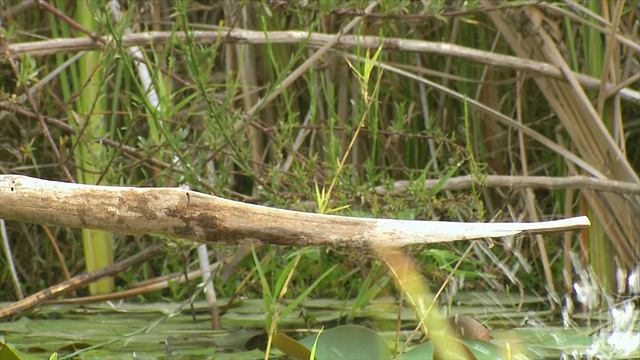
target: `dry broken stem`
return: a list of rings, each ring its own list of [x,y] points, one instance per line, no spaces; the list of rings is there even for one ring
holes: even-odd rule
[[[302,246],[333,245],[355,247],[388,247],[518,235],[524,232],[538,233],[552,231],[563,231],[590,226],[589,218],[582,216],[560,220],[532,223],[469,223],[356,218],[289,211],[242,203],[179,188],[143,188],[87,185],[44,180],[18,175],[0,175],[0,217],[10,220],[51,225],[103,230],[124,234],[164,234],[208,244],[219,243],[261,242],[271,244]]]
[[[363,48],[376,49],[382,46],[388,50],[435,54],[454,57],[469,58],[481,63],[528,72],[562,80],[566,79],[558,67],[543,62],[531,60],[525,57],[517,57],[499,54],[451,44],[399,38],[380,38],[376,36],[361,36],[345,35],[340,37],[336,44],[339,48]],[[267,33],[242,29],[219,28],[219,31],[193,31],[190,35],[195,43],[201,44],[214,43],[222,39],[226,43],[234,43],[258,45],[267,44],[287,44],[304,42],[309,46],[323,46],[336,39],[334,34],[311,33],[303,31],[272,31]],[[111,36],[99,37],[100,42],[87,38],[63,38],[34,42],[11,44],[7,50],[14,56],[27,53],[31,56],[40,56],[87,50],[106,50],[115,43]],[[175,40],[182,41],[186,38],[187,34],[183,32],[148,32],[124,35],[121,40],[122,47],[157,45],[165,44]],[[574,77],[586,88],[597,90],[600,84],[599,79],[575,72]],[[631,101],[638,101],[640,94],[631,88],[620,89],[620,94],[623,99]],[[606,87],[609,91],[616,85],[608,83]]]

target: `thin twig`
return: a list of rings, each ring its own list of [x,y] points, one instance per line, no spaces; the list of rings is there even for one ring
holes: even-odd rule
[[[482,179],[468,175],[467,176],[453,177],[449,179],[442,185],[441,190],[458,190],[469,189],[472,185],[479,186],[483,186],[488,188],[507,187],[513,189],[532,188],[555,189],[589,189],[606,192],[625,194],[640,195],[640,185],[634,183],[611,180],[579,175],[577,176],[558,177],[536,176],[522,176],[488,175]],[[393,183],[391,191],[382,186],[378,186],[374,189],[378,195],[402,195],[407,192],[412,184],[411,181],[403,180]],[[431,188],[439,183],[440,179],[430,179],[420,185],[427,189]]]
[[[527,126],[521,124],[500,112],[462,94],[449,88],[445,87],[438,83],[399,69],[382,62],[375,63],[380,68],[396,73],[417,81],[428,85],[433,88],[446,93],[450,96],[474,106],[478,110],[487,113],[506,125],[510,126],[524,133],[562,156],[566,159],[576,164],[582,169],[597,177],[604,179],[607,178],[602,173],[575,154],[563,148],[543,135]],[[364,59],[360,57],[346,53],[342,53],[346,58],[364,61]]]
[[[6,223],[4,219],[0,218],[0,236],[2,240],[2,245],[10,272],[11,275],[11,279],[15,289],[17,298],[21,300],[21,299],[25,298],[21,288],[20,283],[16,269],[14,259],[9,241],[9,237],[6,228]]]
[[[362,48],[376,49],[382,45],[386,50],[409,51],[470,59],[481,63],[533,73],[561,80],[566,80],[562,71],[554,65],[519,57],[497,54],[453,44],[397,38],[382,38],[374,36],[352,36],[343,35],[334,46],[351,49]],[[196,31],[192,33],[194,43],[203,44],[216,43],[221,35],[226,43],[238,43],[254,45],[304,43],[310,46],[323,46],[334,39],[335,35],[329,34],[310,33],[303,31],[282,31],[264,32],[239,29],[220,28],[228,32],[222,34],[218,31]],[[100,43],[88,38],[70,38],[15,44],[9,46],[10,52],[15,55],[26,53],[32,56],[39,56],[84,50],[106,50],[112,42],[111,37],[105,36],[106,43]],[[121,44],[125,47],[134,46],[162,45],[174,40],[185,41],[187,34],[183,32],[147,32],[122,36]],[[600,84],[600,79],[574,72],[577,81],[587,89],[597,90]],[[640,101],[640,93],[630,88],[620,90],[621,98],[631,101]],[[615,85],[607,83],[606,90],[612,89]]]
[[[75,180],[64,163],[62,156],[47,126],[29,89],[26,84],[22,84],[23,91],[26,96],[29,103],[35,114],[40,126],[41,130],[51,147],[58,162],[59,167],[71,182],[75,182]],[[11,68],[16,78],[20,78],[20,72],[12,56],[7,43],[4,37],[0,37],[0,41],[5,55],[8,59]]]
[[[81,288],[102,278],[115,275],[133,266],[143,262],[165,251],[165,244],[157,244],[142,251],[122,261],[98,270],[89,273],[85,273],[63,282],[40,291],[10,305],[0,309],[0,319],[10,316],[33,307],[45,301],[73,290]]]

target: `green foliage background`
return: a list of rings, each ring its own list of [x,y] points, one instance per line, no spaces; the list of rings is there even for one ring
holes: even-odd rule
[[[563,269],[571,271],[570,251],[579,254],[583,264],[607,262],[598,270],[603,282],[614,288],[613,267],[632,268],[620,249],[638,244],[638,194],[618,194],[629,217],[618,224],[599,225],[601,218],[590,209],[596,204],[614,204],[600,192],[586,200],[583,189],[493,188],[469,184],[458,191],[424,187],[421,181],[468,175],[482,185],[487,175],[565,176],[588,173],[567,161],[567,153],[581,157],[612,180],[637,183],[637,178],[606,170],[614,166],[640,168],[640,124],[638,66],[637,29],[638,8],[629,1],[617,8],[614,2],[558,3],[469,1],[382,1],[345,36],[370,36],[383,42],[379,62],[405,72],[373,67],[365,84],[355,74],[366,72],[364,59],[372,57],[378,46],[366,47],[363,39],[336,45],[307,68],[300,68],[326,41],[308,35],[336,35],[369,5],[360,1],[309,1],[204,2],[182,1],[123,1],[119,10],[107,0],[88,3],[99,36],[109,36],[109,45],[100,50],[92,74],[102,79],[91,103],[76,107],[91,86],[75,57],[82,51],[70,46],[52,50],[43,45],[20,50],[19,45],[57,39],[63,43],[87,35],[62,17],[76,12],[74,2],[56,1],[49,3],[56,11],[18,1],[0,1],[3,50],[0,56],[0,171],[68,181],[81,171],[90,172],[94,183],[137,186],[182,186],[236,200],[307,211],[329,211],[356,216],[464,221],[511,221],[547,219],[586,213],[594,219],[594,230],[583,233],[547,235],[541,243],[527,237],[491,244],[481,242],[455,273],[455,288],[500,291],[519,288],[543,294],[557,286],[571,292],[571,283],[563,284]],[[497,65],[489,55],[515,54],[490,15],[501,17],[526,44],[542,27],[574,73],[592,77],[592,81],[580,81],[589,101],[563,104],[571,109],[597,108],[603,127],[587,129],[612,140],[624,156],[614,165],[582,155],[576,144],[595,147],[599,140],[567,131],[571,117],[561,117],[537,79],[553,78],[521,67],[536,57],[514,56]],[[64,267],[72,276],[85,270],[80,230],[8,222],[7,229],[23,291],[28,294],[64,280]],[[396,294],[374,257],[352,249],[305,249],[289,288],[295,297],[333,266],[339,264],[309,296],[352,298],[379,285],[381,293]],[[156,236],[115,236],[115,260],[125,258],[160,240],[174,243],[169,253],[115,278],[116,289],[127,289],[144,280],[197,267],[192,245]],[[431,247],[418,246],[407,250],[420,262],[427,278],[440,287],[469,243]],[[231,270],[215,280],[219,296],[263,296],[251,255],[226,268]],[[268,278],[274,279],[300,249],[268,247],[257,250]],[[185,299],[197,289],[196,279],[134,300]],[[145,44],[135,60],[125,40],[132,34],[161,30],[170,34],[163,40]],[[544,136],[561,151],[525,135],[474,105],[473,100]],[[5,256],[0,261],[0,300],[16,300]],[[236,249],[222,244],[211,251],[219,260]],[[149,65],[151,86],[141,80],[139,60]],[[329,202],[321,203],[318,190],[333,185]],[[216,32],[216,39],[201,40],[196,31]],[[610,46],[611,23],[617,24],[618,40]],[[77,157],[79,148],[88,149],[81,162]],[[420,76],[442,87],[438,88],[419,81]],[[400,179],[411,182],[404,190],[398,187]],[[622,226],[617,238],[608,230]],[[152,101],[149,88],[156,92],[158,101]],[[598,84],[623,84],[615,89]],[[30,102],[25,89],[33,89]]]

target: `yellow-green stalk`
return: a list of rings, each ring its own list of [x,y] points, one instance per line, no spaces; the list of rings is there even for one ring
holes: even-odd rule
[[[75,155],[75,159],[78,169],[76,174],[78,182],[89,184],[97,184],[102,172],[106,171],[101,165],[104,150],[99,142],[94,140],[103,137],[106,127],[99,114],[106,108],[104,96],[103,77],[103,69],[100,62],[101,52],[89,52],[78,61],[79,73],[79,81],[81,88],[76,108],[79,115],[76,119],[87,123],[76,123],[77,128],[85,130],[78,132],[84,135],[79,141]],[[113,264],[113,243],[112,234],[108,232],[83,229],[82,233],[85,258],[87,271],[92,271]],[[75,19],[82,25],[92,31],[96,31],[97,23],[91,9],[92,5],[98,5],[93,1],[78,1],[76,5]],[[106,278],[89,285],[90,293],[95,294],[112,292],[114,287],[113,278]]]
[[[603,290],[611,292],[615,291],[615,264],[610,260],[614,258],[614,251],[611,239],[608,238],[603,226],[597,219],[593,210],[589,208],[589,215],[592,220],[592,226],[587,230],[589,239],[589,262],[593,269],[601,285]],[[584,25],[583,29],[585,33],[583,46],[585,50],[584,59],[584,68],[582,72],[597,78],[602,77],[602,67],[605,50],[601,34],[591,27]],[[604,6],[609,6],[608,4],[595,1],[587,1],[587,7],[595,13],[602,15],[605,11]],[[609,129],[610,119],[609,114],[605,111],[602,115],[602,120]]]

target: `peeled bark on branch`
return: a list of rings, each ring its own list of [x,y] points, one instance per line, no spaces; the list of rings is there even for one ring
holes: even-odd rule
[[[261,242],[271,244],[302,246],[330,245],[356,247],[383,247],[445,242],[518,235],[524,232],[536,233],[554,231],[563,231],[590,226],[589,218],[582,216],[567,219],[533,223],[471,223],[357,218],[298,212],[242,203],[179,188],[144,188],[86,185],[44,180],[18,175],[0,175],[0,217],[10,220],[76,228],[95,229],[130,235],[151,234],[164,234],[208,244],[217,243],[236,244],[242,242]]]

